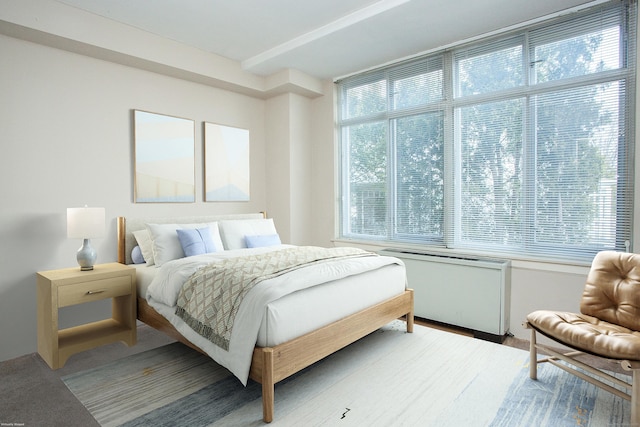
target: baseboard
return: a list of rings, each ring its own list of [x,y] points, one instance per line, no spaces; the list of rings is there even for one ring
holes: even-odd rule
[[[509,334],[502,335],[498,335],[466,328],[437,321],[420,317],[415,317],[414,321],[425,326],[432,327],[450,332],[468,336],[475,338],[500,344],[504,342],[508,335]]]

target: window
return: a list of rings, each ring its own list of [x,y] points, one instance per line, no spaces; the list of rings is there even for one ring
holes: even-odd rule
[[[634,139],[635,31],[635,3],[614,2],[541,24],[342,80],[338,83],[341,173],[340,236],[344,238],[396,242],[546,259],[589,260],[597,251],[607,249],[626,250],[631,238],[633,171],[631,160]]]

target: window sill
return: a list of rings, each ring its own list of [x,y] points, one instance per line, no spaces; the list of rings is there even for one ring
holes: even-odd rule
[[[544,260],[522,257],[507,257],[496,254],[489,256],[492,258],[509,259],[513,269],[554,272],[586,275],[590,268],[590,263],[570,262],[565,262],[553,260]],[[337,246],[353,246],[374,252],[387,248],[407,250],[414,250],[422,252],[434,252],[455,255],[466,256],[487,257],[486,253],[474,251],[465,251],[442,248],[432,248],[418,245],[393,243],[382,241],[381,242],[339,238],[331,240]]]

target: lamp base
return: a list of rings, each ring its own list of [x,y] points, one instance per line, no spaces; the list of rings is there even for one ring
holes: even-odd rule
[[[97,253],[93,248],[90,243],[90,239],[83,239],[83,244],[80,248],[77,253],[77,261],[81,268],[79,269],[82,271],[88,271],[93,270],[95,262],[97,258]]]

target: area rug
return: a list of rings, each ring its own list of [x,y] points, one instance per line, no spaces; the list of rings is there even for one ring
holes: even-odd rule
[[[396,321],[275,386],[275,426],[500,426],[520,427],[565,426],[622,426],[629,420],[630,402],[605,392],[550,365],[540,365],[538,382],[528,379],[528,353],[522,350],[416,325],[414,334],[406,334],[403,322]],[[208,358],[177,342],[113,362],[104,366],[63,377],[64,382],[102,426],[262,426],[261,386],[251,380],[246,388],[227,371]]]

